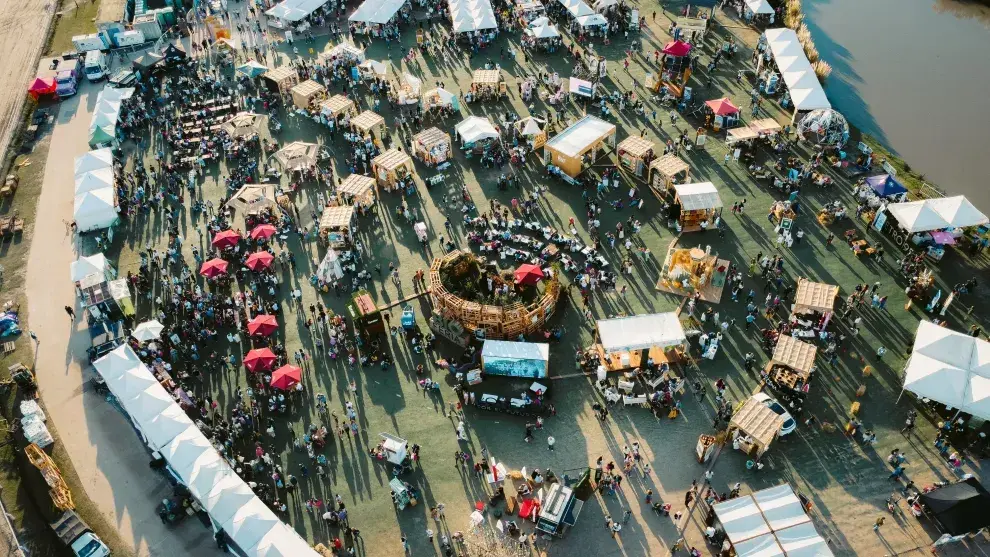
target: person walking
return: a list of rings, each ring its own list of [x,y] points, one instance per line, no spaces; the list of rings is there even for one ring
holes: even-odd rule
[[[547,440],[548,450],[552,451],[554,450],[555,438],[552,436],[548,436]]]
[[[75,314],[74,310],[71,306],[67,305],[64,308],[69,317],[73,320],[75,320]]]
[[[878,532],[880,527],[884,524],[885,520],[885,516],[880,516],[880,517],[876,519],[873,529],[876,532]]]
[[[532,428],[530,424],[526,425],[524,441],[528,443],[532,441],[533,437],[532,432]]]

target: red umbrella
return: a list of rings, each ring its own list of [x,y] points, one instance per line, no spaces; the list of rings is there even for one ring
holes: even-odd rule
[[[517,268],[514,273],[516,284],[527,285],[534,285],[540,281],[545,276],[542,270],[539,266],[531,264],[524,264]]]
[[[259,315],[249,321],[248,328],[249,333],[253,336],[268,336],[275,332],[278,328],[278,324],[275,316],[271,315]]]
[[[227,271],[228,263],[222,259],[216,258],[204,263],[200,270],[200,274],[208,278],[213,278],[225,274]]]
[[[276,370],[273,374],[270,385],[281,390],[288,390],[301,382],[301,368],[290,365],[285,365]]]
[[[255,271],[259,271],[270,267],[274,259],[273,255],[266,251],[261,251],[250,254],[247,259],[245,264],[249,268]]]
[[[267,224],[262,224],[257,226],[251,231],[250,235],[252,239],[267,239],[276,234],[277,230],[273,225]]]
[[[716,115],[723,116],[739,113],[739,109],[727,98],[723,98],[721,99],[706,101],[706,105],[713,110]]]
[[[235,231],[231,229],[217,233],[214,237],[212,241],[213,246],[220,249],[236,246],[242,236]]]
[[[682,41],[678,40],[676,41],[671,41],[665,45],[662,51],[665,54],[678,57],[682,57],[688,55],[692,49],[692,45]]]
[[[253,372],[258,371],[269,370],[273,366],[277,359],[274,353],[268,348],[254,349],[248,352],[244,359],[244,365],[248,370]]]

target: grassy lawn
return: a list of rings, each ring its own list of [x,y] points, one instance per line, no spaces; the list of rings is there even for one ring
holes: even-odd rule
[[[49,54],[57,54],[75,49],[70,38],[74,36],[94,33],[96,29],[94,23],[101,3],[97,0],[63,0],[60,10],[54,25],[54,31],[46,51]]]

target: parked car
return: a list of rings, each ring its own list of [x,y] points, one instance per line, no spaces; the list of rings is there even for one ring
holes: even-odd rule
[[[759,401],[769,408],[775,413],[783,417],[785,420],[780,429],[779,435],[784,436],[789,434],[796,430],[797,426],[797,422],[789,413],[784,406],[775,399],[764,393],[756,393],[752,398]]]

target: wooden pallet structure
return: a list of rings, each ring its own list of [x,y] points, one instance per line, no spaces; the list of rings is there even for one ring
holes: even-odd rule
[[[33,443],[26,446],[24,450],[28,459],[41,473],[50,488],[49,492],[53,502],[57,508],[64,511],[71,510],[75,508],[71,493],[62,476],[57,466],[48,454],[43,451],[39,446]]]
[[[529,304],[515,303],[505,306],[486,305],[461,298],[451,293],[443,286],[440,274],[444,265],[468,254],[460,250],[453,250],[441,258],[435,258],[431,264],[429,276],[429,289],[434,312],[449,320],[455,320],[461,324],[468,333],[475,334],[479,329],[484,332],[485,338],[498,339],[514,339],[521,335],[531,334],[541,329],[554,311],[561,292],[559,280],[555,277],[545,281],[545,290],[540,298]]]

